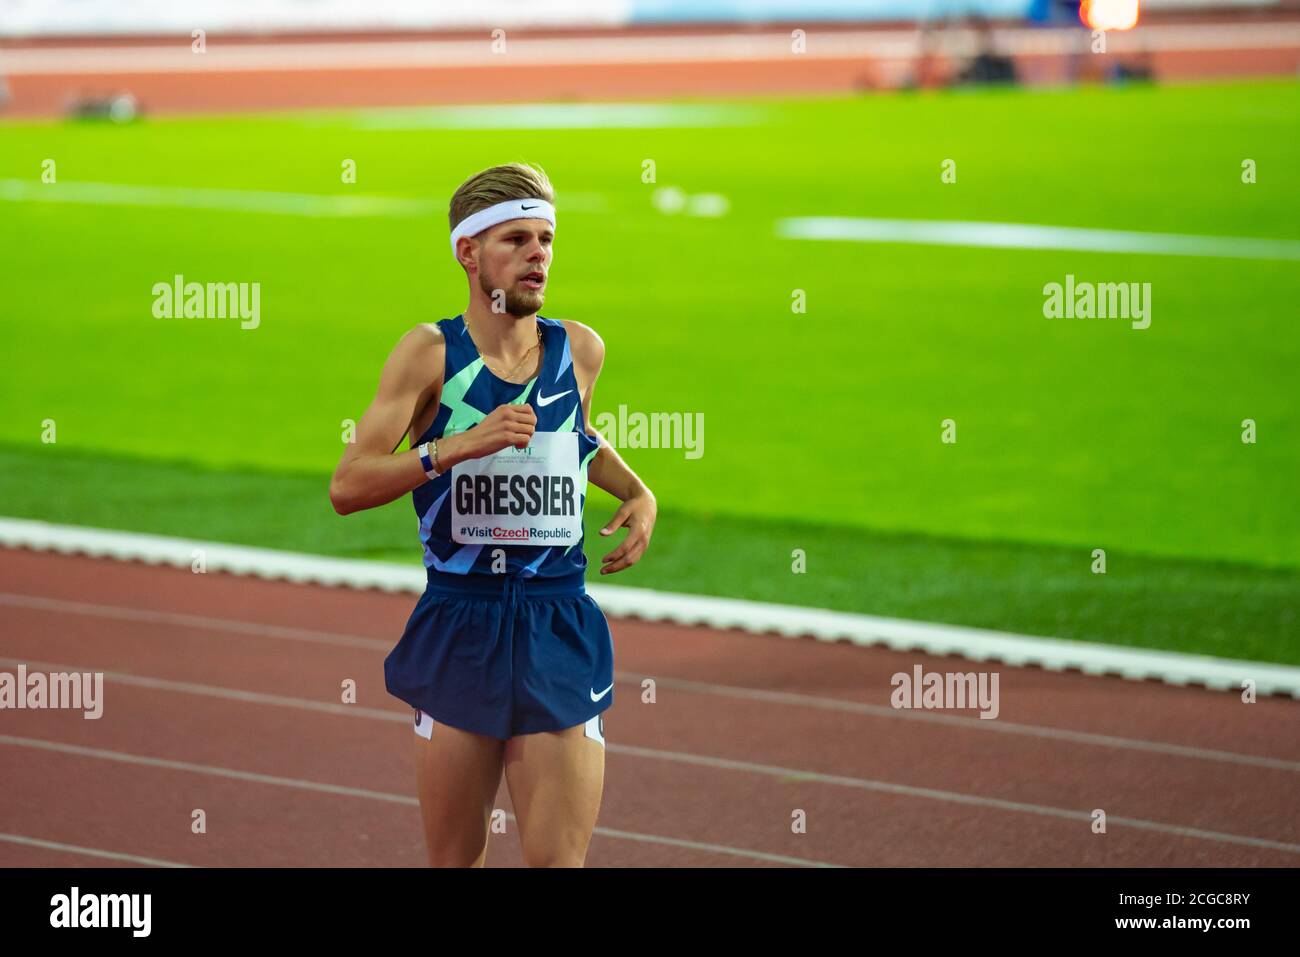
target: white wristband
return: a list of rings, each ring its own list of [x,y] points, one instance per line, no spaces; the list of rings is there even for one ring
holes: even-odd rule
[[[429,447],[429,443],[427,442],[420,445],[417,451],[423,468],[427,477],[431,480],[437,478],[440,473],[434,469],[433,463],[430,458]]]

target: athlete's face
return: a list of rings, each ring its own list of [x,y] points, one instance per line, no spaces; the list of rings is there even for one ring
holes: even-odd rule
[[[543,219],[522,219],[504,222],[480,235],[479,284],[491,302],[496,302],[500,289],[505,312],[517,318],[537,313],[543,305],[545,287],[552,257],[553,232],[550,223]]]

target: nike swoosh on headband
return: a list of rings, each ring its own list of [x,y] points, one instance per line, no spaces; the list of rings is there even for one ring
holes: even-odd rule
[[[573,391],[574,390],[567,390],[563,392],[549,396],[542,396],[539,391],[537,402],[538,405],[543,407],[548,405]]]
[[[451,249],[454,257],[458,240],[463,236],[475,236],[487,229],[506,221],[522,218],[538,218],[546,220],[554,230],[556,223],[555,205],[539,197],[524,197],[519,199],[506,200],[472,214],[462,220],[453,228],[450,238]],[[537,200],[530,204],[529,199]]]
[[[593,688],[590,693],[592,702],[598,701],[606,695],[614,687],[612,682],[611,685],[598,694],[597,694]]]

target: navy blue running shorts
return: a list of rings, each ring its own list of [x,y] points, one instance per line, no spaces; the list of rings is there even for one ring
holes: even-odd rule
[[[613,642],[607,618],[586,591],[582,570],[556,579],[484,574],[449,574],[429,568],[427,587],[409,618],[403,634],[384,662],[387,691],[416,710],[417,732],[422,712],[445,725],[501,739],[523,734],[562,730],[596,720],[613,702]]]

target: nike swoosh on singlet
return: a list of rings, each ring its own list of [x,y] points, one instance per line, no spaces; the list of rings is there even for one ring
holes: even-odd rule
[[[567,390],[563,392],[549,396],[542,396],[539,391],[537,402],[537,404],[542,407],[546,406],[573,391],[574,390]]]
[[[611,685],[603,691],[597,694],[593,688],[590,693],[592,702],[598,701],[606,695],[613,688],[613,682]]]

